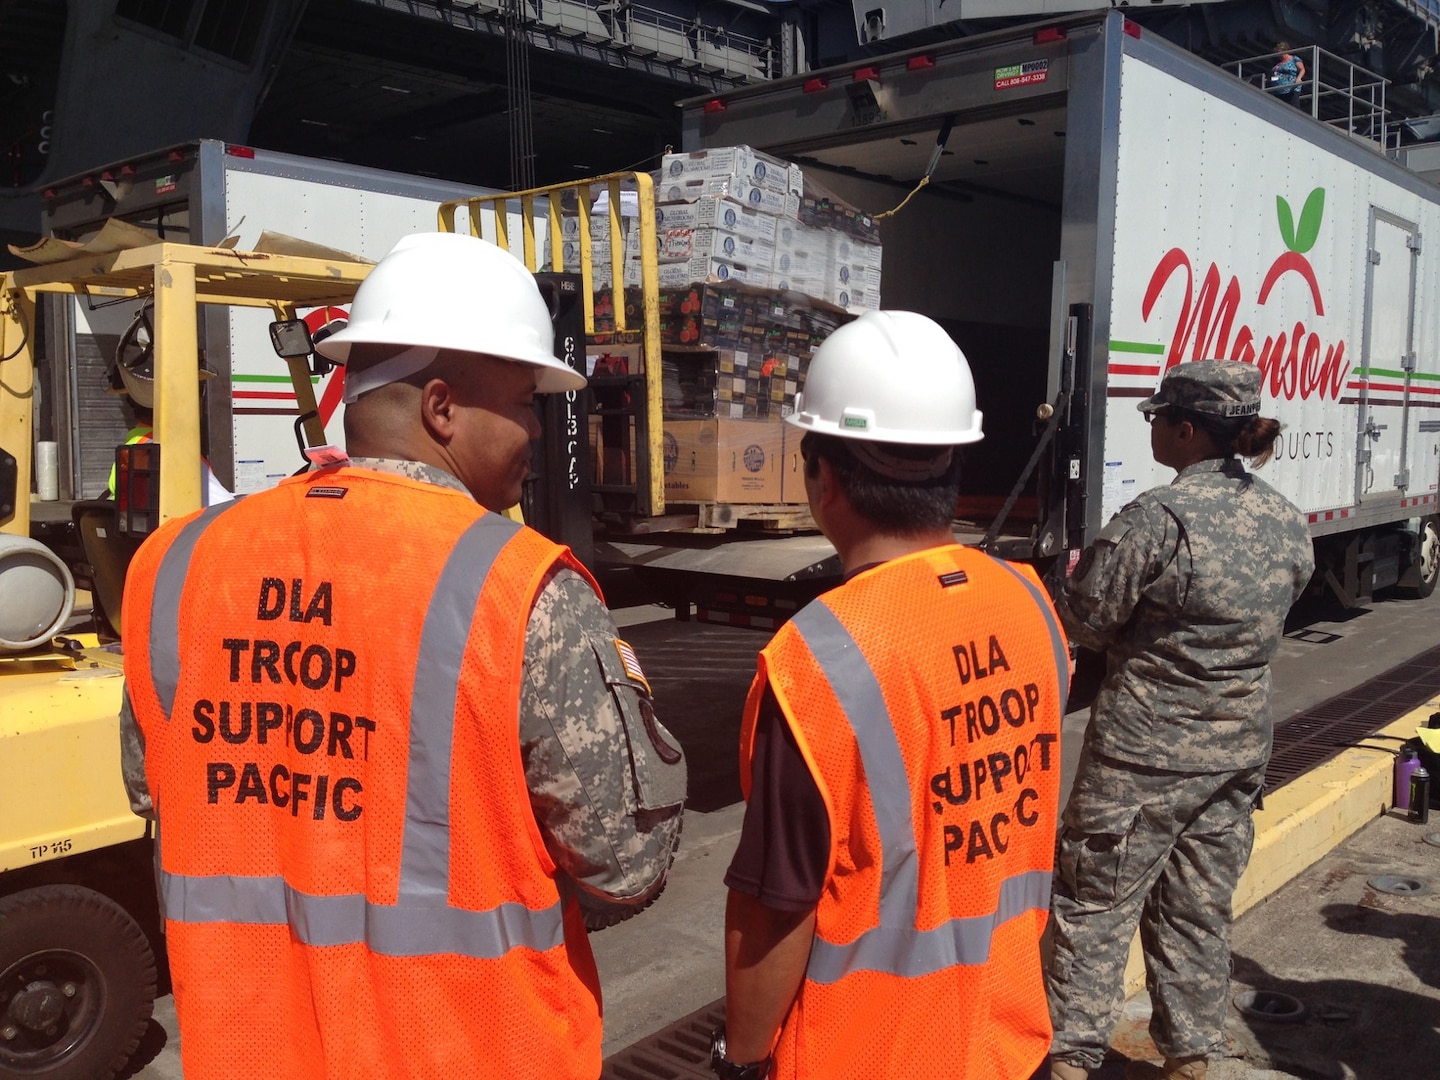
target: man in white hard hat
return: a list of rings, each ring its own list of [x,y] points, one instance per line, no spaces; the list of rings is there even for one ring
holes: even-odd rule
[[[643,671],[602,605],[592,579],[568,551],[498,513],[517,502],[538,428],[534,395],[583,388],[585,379],[554,356],[550,314],[531,274],[509,253],[468,235],[432,234],[405,238],[374,269],[355,297],[348,326],[317,347],[346,368],[348,453],[268,491],[165,525],[135,556],[124,606],[127,687],[144,749],[144,775],[129,777],[137,804],[152,796],[159,827],[159,873],[186,1077],[287,1078],[597,1077],[601,1064],[600,988],[585,931],[642,909],[661,889],[678,835],[686,772],[680,749],[654,716]]]
[[[918,313],[866,313],[834,333],[816,352],[789,423],[805,432],[801,446],[809,507],[841,558],[846,581],[800,611],[761,652],[741,731],[741,776],[748,803],[740,842],[726,878],[727,1025],[712,1035],[712,1069],[725,1078],[939,1076],[1027,1080],[1044,1061],[1051,1037],[1038,947],[1048,908],[1059,783],[1059,733],[1069,674],[1067,646],[1047,596],[1033,572],[955,543],[951,524],[960,484],[959,446],[982,438],[968,362],[941,327]]]

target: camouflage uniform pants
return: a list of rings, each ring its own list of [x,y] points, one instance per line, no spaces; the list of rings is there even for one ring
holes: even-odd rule
[[[1169,1058],[1212,1054],[1222,1049],[1229,981],[1229,931],[1233,891],[1249,859],[1253,840],[1252,807],[1263,784],[1264,767],[1214,774],[1181,774],[1103,758],[1085,749],[1062,821],[1052,905],[1054,951],[1045,976],[1054,1028],[1053,1059],[1092,1069],[1100,1065],[1123,1006],[1123,978],[1130,946],[1138,921],[1153,1012],[1149,1030],[1158,1049]]]

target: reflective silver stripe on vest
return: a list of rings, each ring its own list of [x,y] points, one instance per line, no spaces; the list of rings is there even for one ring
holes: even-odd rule
[[[180,529],[180,533],[166,551],[156,572],[152,602],[149,642],[151,679],[166,722],[170,720],[178,687],[179,673],[179,631],[178,626],[180,601],[194,549],[200,537],[222,512],[239,504],[237,500],[212,506]]]
[[[450,834],[449,813],[452,737],[460,670],[477,604],[489,572],[504,545],[520,531],[521,525],[495,513],[486,513],[459,537],[435,585],[423,625],[411,699],[409,766],[398,900],[432,898],[444,903],[448,890]]]
[[[913,924],[918,904],[918,851],[911,820],[910,789],[903,757],[878,680],[856,641],[834,613],[820,600],[807,605],[791,620],[826,677],[855,736],[860,751],[879,834],[883,856],[880,907],[880,926]]]
[[[910,788],[903,757],[877,678],[852,635],[823,601],[812,602],[791,620],[825,676],[857,741],[882,847],[882,872],[877,925],[849,943],[835,943],[815,935],[805,977],[816,983],[833,983],[858,970],[871,970],[903,977],[918,977],[956,965],[984,963],[988,958],[994,928],[1029,909],[1048,908],[1051,880],[1050,871],[1025,871],[1002,881],[995,913],[953,919],[931,930],[917,930],[919,858],[911,815]]]
[[[1058,708],[1063,711],[1068,698],[1070,665],[1068,642],[1043,591],[1016,569],[1003,560],[994,558],[995,563],[1007,571],[1026,588],[1043,617],[1050,635],[1059,686],[1059,697]]]
[[[849,943],[835,944],[816,937],[805,977],[820,984],[834,983],[852,972],[867,970],[911,978],[923,976],[952,966],[986,964],[994,931],[1005,922],[1029,910],[1048,910],[1052,876],[1051,871],[1031,870],[1003,880],[995,913],[954,919],[924,932],[913,927],[914,914],[908,927],[882,924]],[[882,894],[882,913],[886,903]]]
[[[518,947],[544,951],[561,945],[564,939],[563,916],[560,905],[535,912],[517,903],[508,903],[490,911],[470,912],[430,901],[392,906],[371,904],[361,895],[313,896],[294,889],[280,877],[183,876],[164,873],[162,883],[164,911],[167,919],[188,923],[228,922],[255,925],[288,925],[299,942],[316,947],[362,943],[376,954],[404,957],[444,953],[479,959],[495,959]]]
[[[512,902],[484,912],[449,907],[450,781],[453,723],[461,668],[477,606],[486,579],[503,547],[520,531],[521,525],[489,512],[463,532],[447,558],[433,592],[422,629],[412,692],[406,809],[397,904],[373,904],[362,894],[315,896],[294,889],[280,876],[195,876],[160,872],[165,917],[176,922],[289,926],[299,941],[314,946],[362,944],[377,954],[400,956],[450,954],[479,959],[497,958],[516,948],[551,950],[564,942],[563,909],[559,902],[539,911]],[[166,624],[177,656],[179,587],[173,594],[174,613]],[[194,544],[193,539],[177,563],[181,586]],[[161,614],[158,603],[152,615],[152,640]]]

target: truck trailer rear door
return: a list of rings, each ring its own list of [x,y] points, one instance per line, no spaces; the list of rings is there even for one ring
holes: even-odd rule
[[[1419,236],[1415,224],[1375,206],[1370,209],[1368,262],[1366,275],[1364,349],[1361,368],[1352,375],[1352,388],[1359,391],[1360,401],[1357,440],[1356,502],[1363,503],[1383,495],[1392,497],[1413,484],[1406,465],[1406,441],[1410,407],[1410,385],[1414,371],[1415,291]]]

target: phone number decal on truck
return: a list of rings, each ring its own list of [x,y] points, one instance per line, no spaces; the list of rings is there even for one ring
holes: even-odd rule
[[[1019,86],[1045,82],[1048,77],[1048,59],[1040,59],[1017,64],[996,68],[994,85],[996,90]]]

